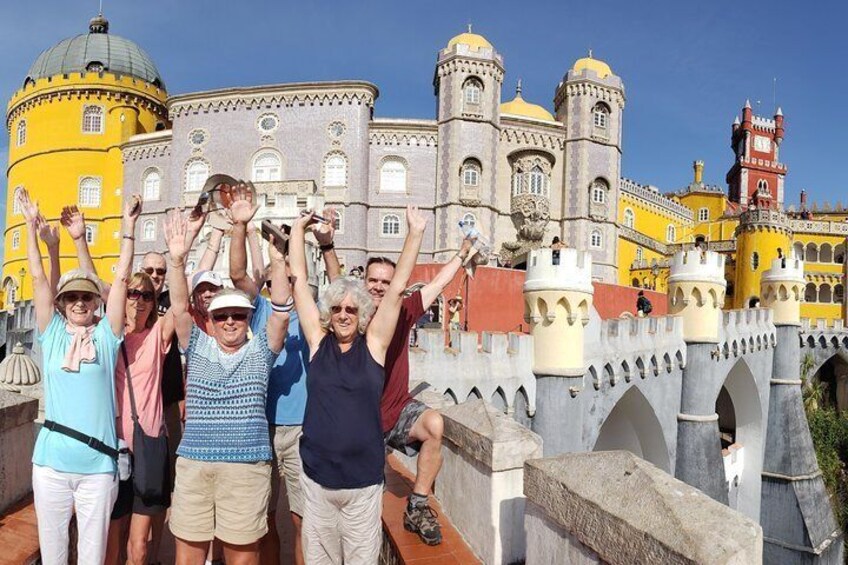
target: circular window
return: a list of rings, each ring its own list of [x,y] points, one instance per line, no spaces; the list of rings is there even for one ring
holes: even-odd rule
[[[345,127],[343,123],[338,121],[335,121],[330,124],[328,128],[329,135],[334,138],[338,138],[342,136],[345,131]]]
[[[200,146],[204,144],[207,140],[207,134],[204,130],[200,129],[194,129],[189,134],[189,140],[192,145],[196,146]]]
[[[278,128],[279,124],[279,118],[274,114],[268,113],[260,116],[257,122],[257,126],[260,131],[265,132],[272,132]]]

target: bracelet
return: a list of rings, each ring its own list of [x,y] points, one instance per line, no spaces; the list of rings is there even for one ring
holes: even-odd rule
[[[332,241],[331,243],[323,245],[319,245],[319,247],[320,251],[325,252],[326,252],[330,251],[334,249],[334,244]]]
[[[175,268],[183,268],[185,267],[185,263],[178,263],[170,262],[171,266]]]
[[[122,236],[124,240],[125,239],[134,241],[135,240],[135,236],[125,234]]]
[[[294,307],[294,299],[291,295],[288,300],[283,304],[278,304],[272,301],[271,302],[271,307],[274,312],[287,313],[291,311]]]

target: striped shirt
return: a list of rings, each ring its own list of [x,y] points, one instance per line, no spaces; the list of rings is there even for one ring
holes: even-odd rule
[[[204,461],[250,462],[272,460],[265,409],[268,377],[277,354],[270,350],[264,329],[234,354],[227,354],[220,349],[215,340],[194,325],[185,355],[187,364],[186,417],[185,430],[177,454],[183,457]]]

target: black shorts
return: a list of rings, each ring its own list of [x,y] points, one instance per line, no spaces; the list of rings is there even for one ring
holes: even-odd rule
[[[142,498],[135,494],[132,478],[119,482],[119,487],[118,496],[112,510],[111,520],[116,520],[124,517],[132,513],[150,516],[158,515],[166,510],[170,505],[170,493],[167,494],[164,500],[152,501],[145,502]]]

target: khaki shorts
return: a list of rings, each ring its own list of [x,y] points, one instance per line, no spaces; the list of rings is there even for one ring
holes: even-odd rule
[[[270,494],[271,465],[266,461],[253,463],[207,462],[178,457],[176,464],[176,481],[170,516],[170,528],[174,536],[186,541],[197,542],[209,541],[216,537],[224,542],[236,545],[247,545],[259,540],[267,533],[267,511]]]
[[[269,429],[274,455],[274,459],[272,467],[271,496],[269,507],[269,512],[276,511],[277,500],[280,493],[281,484],[284,479],[290,511],[302,517],[304,510],[304,497],[300,479],[302,472],[302,463],[299,451],[299,442],[302,435],[302,426],[276,425],[271,425]]]

